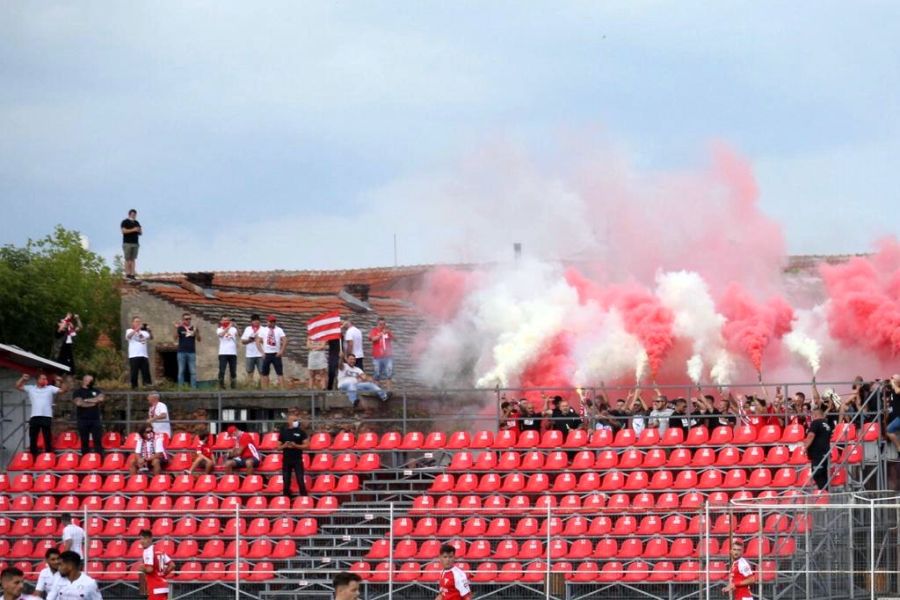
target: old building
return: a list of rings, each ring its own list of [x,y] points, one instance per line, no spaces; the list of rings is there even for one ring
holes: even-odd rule
[[[338,310],[344,318],[350,318],[366,336],[379,316],[385,317],[395,332],[395,385],[410,386],[416,384],[413,356],[416,339],[425,324],[412,303],[413,295],[432,266],[407,267],[328,271],[288,271],[172,273],[150,275],[122,286],[122,336],[133,316],[140,316],[153,332],[154,338],[150,345],[151,365],[155,380],[175,380],[177,372],[174,324],[186,310],[191,312],[201,334],[197,352],[198,381],[215,381],[218,368],[218,342],[215,333],[220,317],[227,314],[235,320],[240,333],[247,324],[252,313],[276,315],[289,340],[286,354],[285,375],[291,379],[305,381],[307,376],[306,324],[308,320],[325,312]],[[238,380],[247,379],[243,365],[244,350],[239,348]],[[366,339],[365,356],[371,356],[371,345]]]

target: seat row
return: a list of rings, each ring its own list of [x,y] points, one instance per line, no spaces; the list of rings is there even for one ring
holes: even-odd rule
[[[667,492],[656,495],[648,492],[607,494],[596,492],[586,494],[570,493],[563,495],[546,494],[538,495],[534,501],[529,495],[519,494],[509,497],[500,494],[459,496],[450,494],[441,496],[423,495],[415,497],[409,512],[410,516],[437,514],[522,514],[532,512],[541,515],[551,512],[588,513],[643,511],[696,511],[701,509],[706,501],[715,506],[723,506],[731,501],[746,501],[754,498],[753,492],[744,489],[733,493],[721,490],[704,494],[695,490],[679,493]],[[797,489],[789,489],[781,494],[771,488],[758,492],[757,499],[786,504],[806,503],[808,499]],[[828,493],[815,493],[815,503],[828,504]]]
[[[809,468],[790,466],[781,468],[757,467],[748,473],[746,469],[736,468],[725,470],[714,468],[698,472],[692,469],[647,471],[638,469],[627,473],[619,470],[611,470],[602,474],[595,471],[587,471],[580,474],[565,472],[554,474],[540,472],[527,475],[520,472],[513,472],[504,476],[496,473],[475,474],[467,473],[456,477],[449,473],[438,475],[427,490],[431,493],[489,494],[494,493],[508,494],[525,493],[536,494],[548,492],[556,494],[574,492],[589,493],[595,491],[612,492],[620,490],[628,491],[655,490],[731,490],[744,488],[763,489],[773,488],[784,489],[798,485],[804,485],[808,477]]]
[[[538,451],[505,451],[498,453],[491,451],[476,453],[465,450],[454,453],[448,466],[449,471],[484,472],[498,471],[505,472],[520,470],[527,472],[573,470],[605,470],[613,469],[628,470],[635,469],[727,467],[740,466],[748,467],[763,466],[777,467],[791,465],[802,466],[810,463],[804,446],[798,444],[791,448],[785,445],[765,447],[754,445],[741,449],[732,445],[724,446],[717,450],[711,447],[663,449],[657,448],[642,450],[633,448],[577,451],[570,457],[569,452],[556,450],[545,453]],[[853,443],[840,450],[833,448],[832,461],[839,462],[860,463],[863,457],[863,448],[859,443]]]
[[[219,537],[232,538],[238,533],[251,537],[307,537],[318,533],[318,519],[311,517],[259,517],[248,519],[231,517],[224,522],[217,517],[208,516],[200,518],[190,515],[176,519],[166,516],[153,518],[145,517],[89,517],[84,527],[89,538],[138,537],[142,529],[149,529],[157,539],[169,536],[177,538],[202,538]],[[44,517],[36,520],[29,517],[9,518],[0,516],[0,536],[12,538],[27,537],[46,537],[58,539],[62,531],[62,524],[54,517]]]
[[[703,445],[719,446],[730,443],[741,445],[750,444],[797,443],[804,439],[805,431],[800,424],[791,424],[783,428],[777,425],[755,427],[748,425],[715,427],[711,432],[704,425],[689,429],[686,435],[681,428],[668,428],[661,435],[658,429],[643,429],[639,435],[633,429],[627,428],[614,432],[607,430],[594,431],[574,430],[565,435],[558,430],[532,431],[503,430],[498,432],[483,430],[472,433],[465,431],[427,433],[414,431],[403,434],[392,430],[380,435],[375,432],[364,432],[357,435],[351,432],[342,432],[333,436],[327,432],[313,433],[310,437],[310,449],[314,451],[378,450],[382,451],[453,450],[457,449],[562,448],[603,447]],[[880,436],[879,424],[872,422],[859,429],[853,423],[839,423],[832,434],[832,442],[843,443],[853,441],[877,441]],[[101,443],[105,450],[133,450],[139,434],[135,431],[125,436],[117,432],[105,432]],[[168,440],[167,447],[172,450],[188,450],[197,447],[197,435],[179,430]],[[261,434],[248,431],[255,445],[264,452],[277,450],[279,444],[277,431]],[[80,448],[80,439],[77,431],[66,431],[55,436],[54,448],[60,450],[76,450]],[[211,448],[218,452],[233,449],[234,439],[228,432],[222,432],[213,437]]]
[[[162,495],[151,498],[141,494],[128,497],[119,493],[109,496],[92,495],[86,496],[68,495],[57,498],[51,495],[44,495],[34,498],[30,495],[24,494],[11,500],[8,496],[0,495],[0,512],[75,512],[81,510],[112,513],[128,511],[133,512],[161,511],[184,512],[207,512],[243,510],[259,512],[266,511],[287,511],[322,515],[331,514],[341,506],[337,496],[324,495],[315,500],[309,496],[296,497],[293,501],[284,496],[272,496],[256,495],[250,496],[230,495],[223,498],[212,494],[197,497],[190,495],[169,496]]]
[[[730,544],[727,538],[722,542],[714,537],[697,543],[689,537],[678,537],[671,542],[658,536],[646,540],[632,537],[620,541],[610,537],[595,542],[591,539],[583,537],[571,541],[559,538],[552,539],[546,548],[543,539],[532,538],[524,540],[506,539],[501,541],[475,538],[467,543],[457,539],[457,556],[469,560],[532,560],[542,558],[580,560],[591,558],[600,559],[656,559],[660,558],[685,559],[709,556],[729,556]],[[796,552],[796,541],[794,537],[787,536],[774,539],[753,537],[748,540],[745,551],[748,556],[762,556],[790,557]],[[393,547],[393,560],[430,560],[438,557],[442,541],[437,539],[424,540],[420,545],[414,538],[398,541]],[[391,557],[391,546],[389,540],[378,540],[372,546],[364,558],[368,560],[382,560]]]
[[[20,473],[7,482],[3,490],[11,493],[60,494],[75,494],[114,493],[137,494],[141,493],[156,494],[254,494],[258,493],[279,494],[283,491],[283,477],[281,473],[265,478],[259,475],[240,476],[236,474],[191,476],[184,474],[173,477],[169,474],[149,475],[140,473],[129,477],[120,473],[105,475],[94,473],[81,476],[74,474],[66,474],[58,477],[50,472],[34,476],[29,473]],[[328,472],[313,477],[306,475],[305,480],[306,488],[314,493],[351,493],[360,489],[360,476],[354,473],[346,473],[339,476]],[[292,479],[293,489],[297,489],[297,481]]]
[[[87,472],[117,472],[125,470],[128,454],[119,452],[110,452],[101,458],[101,454],[93,453],[79,455],[73,452],[66,452],[58,455],[54,453],[42,453],[35,457],[28,452],[19,452],[13,456],[8,467],[9,472],[43,472],[47,471],[65,473],[74,471]],[[379,454],[371,452],[362,454],[351,452],[345,452],[337,455],[329,454],[304,454],[303,458],[305,469],[316,472],[328,471],[345,472],[371,472],[381,468],[381,459]],[[196,457],[190,452],[175,452],[170,455],[166,470],[177,472],[188,470]],[[281,471],[284,457],[280,452],[264,456],[258,470],[265,473]],[[223,461],[220,456],[220,466]]]
[[[416,519],[401,517],[394,520],[390,533],[396,538],[432,538],[447,539],[455,537],[470,538],[482,537],[495,538],[515,537],[519,538],[555,536],[570,538],[585,536],[598,537],[603,536],[702,535],[706,529],[702,515],[687,516],[680,514],[665,515],[649,515],[639,518],[629,515],[622,515],[617,518],[603,515],[589,518],[578,515],[568,518],[552,517],[546,518],[522,517],[513,527],[513,520],[505,517],[487,518],[476,516],[463,520],[456,517],[437,519],[430,517]],[[761,524],[758,513],[750,512],[737,519],[727,513],[716,516],[710,528],[711,535],[731,534],[748,535],[762,532],[769,534],[803,533],[808,530],[810,519],[802,513],[793,519],[785,514],[775,513],[766,516]]]
[[[705,565],[699,561],[683,561],[676,567],[674,562],[665,560],[649,563],[643,560],[637,560],[626,564],[617,560],[612,560],[605,562],[583,561],[576,566],[568,561],[551,562],[549,572],[561,574],[571,583],[613,583],[621,581],[632,583],[648,582],[653,583],[695,583],[705,578],[708,567],[711,582],[721,582],[727,578],[728,566],[724,560],[714,560]],[[468,573],[471,581],[476,584],[505,583],[543,583],[548,570],[547,565],[542,559],[526,564],[516,561],[508,562],[502,565],[489,561],[482,562],[473,568],[466,562],[460,562],[456,565]],[[374,568],[366,560],[352,564],[351,570],[369,583],[384,584],[393,576],[393,582],[410,582],[435,583],[439,581],[442,570],[439,562],[423,563],[408,561],[394,567],[388,562],[377,563]],[[773,582],[777,573],[777,561],[765,559],[760,566],[764,582]]]

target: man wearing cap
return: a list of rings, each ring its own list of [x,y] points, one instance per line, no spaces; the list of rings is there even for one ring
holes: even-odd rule
[[[257,347],[263,355],[263,359],[261,371],[261,384],[263,388],[267,388],[269,384],[269,374],[273,366],[278,379],[278,386],[284,388],[283,365],[283,355],[288,342],[284,330],[277,325],[277,318],[270,314],[267,318],[267,326],[260,329],[256,341]]]
[[[252,314],[250,318],[252,323],[245,328],[241,337],[241,342],[246,348],[245,352],[246,360],[246,371],[251,383],[254,371],[261,373],[261,368],[263,355],[257,343],[258,336],[261,330],[260,317],[258,314]]]
[[[245,468],[248,475],[252,474],[254,469],[259,466],[261,457],[258,449],[254,443],[252,437],[249,433],[239,430],[235,425],[231,425],[226,430],[229,435],[234,441],[234,445],[229,459],[225,464],[226,472],[231,473],[235,469]]]

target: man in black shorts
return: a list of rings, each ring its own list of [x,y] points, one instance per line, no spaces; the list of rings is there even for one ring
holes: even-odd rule
[[[269,315],[267,319],[267,326],[261,329],[256,339],[257,347],[264,355],[261,373],[261,384],[263,388],[267,388],[269,384],[269,375],[273,366],[278,379],[278,385],[284,388],[283,365],[282,360],[287,343],[287,338],[282,328],[277,325],[277,318],[273,315]]]
[[[309,496],[304,482],[303,450],[308,448],[309,444],[307,435],[301,427],[299,410],[292,408],[287,411],[287,424],[279,430],[279,448],[283,453],[283,495],[292,498],[291,479],[293,474],[297,479],[300,496]]]
[[[812,410],[812,420],[805,441],[804,441],[811,466],[812,477],[820,491],[826,489],[829,477],[829,462],[831,447],[832,428],[825,416],[825,412],[818,402]]]
[[[122,221],[120,227],[123,238],[123,247],[124,271],[126,278],[134,279],[136,274],[136,260],[138,255],[139,245],[139,236],[143,234],[141,224],[136,220],[137,212],[134,208],[128,211],[128,218]]]

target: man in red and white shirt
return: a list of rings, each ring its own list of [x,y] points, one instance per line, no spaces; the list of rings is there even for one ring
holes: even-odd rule
[[[377,326],[370,331],[369,338],[372,343],[372,353],[374,368],[373,379],[385,389],[391,389],[391,381],[393,374],[393,353],[392,346],[394,335],[388,326],[385,319],[382,317],[377,320]]]
[[[440,549],[439,560],[443,569],[439,582],[439,593],[435,600],[472,600],[473,597],[468,579],[464,571],[458,567],[454,566],[455,560],[455,547],[448,544],[443,544]]]
[[[153,542],[152,531],[145,529],[140,531],[140,544],[143,549],[143,567],[144,587],[148,600],[168,600],[169,588],[166,580],[175,570],[174,562],[166,553],[158,549]]]
[[[227,430],[228,434],[234,439],[234,446],[229,459],[225,464],[226,472],[231,473],[234,469],[245,468],[248,475],[253,473],[254,468],[258,467],[261,461],[261,455],[253,440],[252,436],[248,433],[240,430],[234,425],[230,425]]]
[[[724,587],[723,591],[732,595],[733,600],[752,600],[751,586],[757,582],[757,577],[754,572],[750,563],[743,556],[744,547],[742,540],[734,540],[731,545],[730,552],[733,563],[729,575],[729,583]]]

